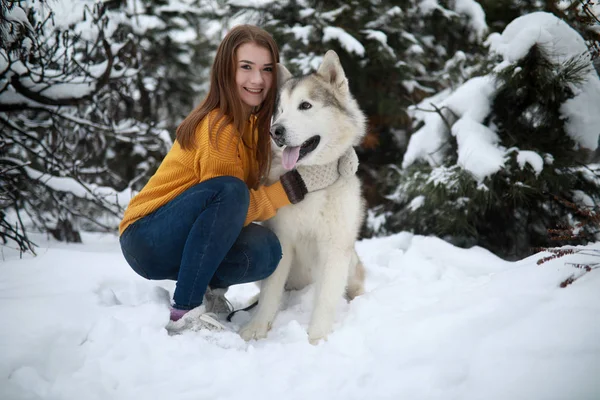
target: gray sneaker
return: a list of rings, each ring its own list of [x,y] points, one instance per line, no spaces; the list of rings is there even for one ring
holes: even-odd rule
[[[203,304],[187,312],[176,320],[171,319],[165,327],[169,334],[170,335],[175,335],[183,333],[185,331],[197,331],[207,329],[205,330],[219,331],[226,330],[226,327],[216,320],[216,315],[207,312],[204,304]]]
[[[205,293],[204,300],[203,304],[206,306],[206,312],[213,313],[219,315],[227,315],[233,311],[233,306],[225,296],[228,289],[226,287],[225,289],[217,288],[212,289],[208,287]]]

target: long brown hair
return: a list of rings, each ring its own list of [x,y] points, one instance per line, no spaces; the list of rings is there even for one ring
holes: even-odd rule
[[[273,78],[272,85],[266,97],[257,114],[258,144],[257,142],[256,156],[259,166],[259,179],[268,172],[271,157],[269,132],[271,119],[274,109],[277,87],[277,64],[279,60],[279,53],[277,45],[269,33],[258,27],[250,25],[240,25],[235,27],[227,34],[218,47],[211,71],[209,92],[201,104],[194,109],[182,122],[177,128],[176,137],[182,148],[187,149],[193,148],[194,138],[197,126],[211,111],[218,109],[219,113],[215,119],[211,118],[209,129],[212,133],[215,123],[219,124],[217,130],[217,136],[225,126],[232,124],[240,134],[240,141],[247,119],[246,108],[238,94],[235,82],[235,77],[237,65],[237,50],[242,44],[253,43],[268,50],[273,58]]]

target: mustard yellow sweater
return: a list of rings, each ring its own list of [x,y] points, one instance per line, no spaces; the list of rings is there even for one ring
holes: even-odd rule
[[[195,184],[220,176],[234,176],[245,182],[248,187],[253,187],[259,178],[255,151],[243,143],[251,143],[254,148],[258,139],[258,132],[255,127],[256,117],[251,117],[243,134],[244,141],[238,140],[239,136],[236,129],[230,125],[221,130],[215,143],[216,123],[214,131],[209,133],[209,118],[215,118],[216,111],[213,111],[197,126],[193,149],[183,150],[176,140],[156,172],[141,191],[130,201],[119,227],[120,235],[132,223],[156,210]],[[254,221],[266,220],[273,217],[278,209],[291,203],[279,181],[269,186],[261,186],[256,190],[250,189],[250,201],[245,226]]]

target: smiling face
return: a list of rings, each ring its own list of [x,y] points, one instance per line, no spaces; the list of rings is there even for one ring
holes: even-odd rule
[[[271,54],[269,50],[254,43],[246,43],[238,47],[236,54],[236,74],[235,76],[237,89],[241,100],[248,108],[248,112],[251,112],[254,107],[260,106],[267,96],[272,87],[273,79],[274,63]]]

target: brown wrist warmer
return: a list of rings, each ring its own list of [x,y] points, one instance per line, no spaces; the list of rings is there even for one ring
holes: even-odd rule
[[[303,200],[305,196],[308,192],[307,188],[300,174],[297,170],[293,170],[284,174],[280,177],[280,181],[286,193],[288,198],[293,205]]]

